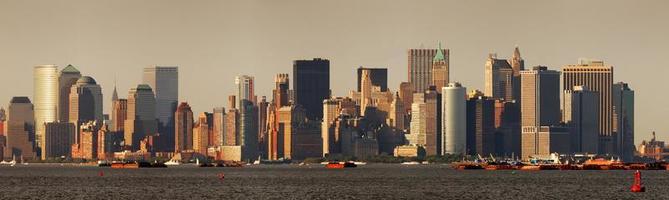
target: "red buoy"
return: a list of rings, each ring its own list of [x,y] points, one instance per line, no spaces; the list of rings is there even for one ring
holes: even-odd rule
[[[635,178],[633,186],[631,188],[631,192],[645,192],[645,188],[646,187],[642,186],[641,180],[641,176],[640,171],[637,170],[635,173]]]
[[[99,174],[100,177],[104,176],[104,175],[103,171],[100,171]]]
[[[224,173],[219,173],[218,176],[221,181],[224,180],[225,176]]]

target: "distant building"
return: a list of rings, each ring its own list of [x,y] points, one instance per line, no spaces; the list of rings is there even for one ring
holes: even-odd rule
[[[497,59],[496,54],[489,54],[489,55],[485,64],[485,85],[484,90],[485,96],[491,97],[497,99],[513,100],[513,79],[514,69],[510,65],[507,60],[501,59]]]
[[[76,83],[82,75],[74,66],[69,65],[60,71],[58,85],[58,119],[61,122],[66,122],[70,120],[69,116],[70,108],[70,94],[72,86],[76,84]]]
[[[242,100],[241,107],[239,111],[238,132],[237,138],[238,145],[242,145],[242,156],[243,160],[256,160],[258,155],[258,139],[257,135],[258,123],[257,125],[258,117],[258,108],[251,102],[247,100]]]
[[[521,155],[521,130],[520,121],[521,117],[520,108],[520,104],[516,101],[495,100],[495,117],[496,139],[495,147],[498,155],[513,156],[517,156]]]
[[[437,139],[438,135],[437,130],[437,114],[437,94],[433,91],[429,90],[424,93],[415,93],[412,108],[410,131],[408,138],[410,144],[424,147],[427,156],[439,154],[437,145],[441,139]]]
[[[177,108],[175,115],[175,152],[180,152],[186,150],[193,150],[193,130],[194,122],[193,113],[188,103],[182,102]]]
[[[107,124],[103,124],[98,131],[97,136],[97,158],[100,160],[109,160],[113,159],[113,154],[119,150],[119,149],[116,143],[116,138],[115,138],[117,134],[109,131],[108,126]]]
[[[78,138],[79,126],[83,123],[91,121],[97,121],[99,125],[104,121],[102,109],[103,105],[102,99],[103,99],[101,88],[92,77],[87,76],[83,76],[73,85],[70,92],[69,105],[70,110],[69,113],[69,122],[75,124],[75,131],[71,141],[74,143],[79,142]]]
[[[599,153],[610,154],[615,154],[615,147],[613,135],[613,119],[612,121],[613,113],[612,91],[613,79],[613,66],[605,65],[603,61],[585,60],[580,60],[579,64],[566,66],[562,68],[563,74],[562,79],[563,89],[568,90],[576,86],[585,86],[591,91],[599,93],[599,120],[600,124],[599,133]]]
[[[408,49],[408,80],[412,87],[414,92],[421,93],[428,89],[430,85],[433,85],[433,70],[434,58],[438,53],[440,49],[442,53],[445,65],[440,65],[445,67],[446,71],[446,75],[448,73],[450,58],[450,49],[443,49],[442,50],[440,46],[439,49]],[[448,79],[444,80],[447,84]]]
[[[570,152],[570,142],[569,129],[565,127],[553,126],[522,126],[522,159],[527,160],[532,157],[537,156],[547,156],[552,153],[566,154]]]
[[[442,115],[443,125],[442,127],[443,131],[442,139],[443,146],[441,154],[443,155],[448,154],[465,154],[467,149],[466,143],[467,133],[467,106],[465,98],[466,88],[462,87],[460,83],[454,82],[456,83],[451,83],[446,87],[442,88]]]
[[[33,84],[34,88],[33,93],[34,109],[35,145],[38,151],[37,154],[41,155],[40,152],[44,151],[44,145],[45,125],[47,123],[57,121],[58,117],[57,107],[58,109],[58,85],[59,87],[58,78],[59,76],[58,67],[54,65],[41,65],[34,67],[34,82]],[[42,156],[43,160],[45,157]]]
[[[338,135],[336,127],[338,122],[337,121],[342,115],[349,116],[357,116],[356,105],[352,98],[344,97],[336,97],[338,98],[333,98],[323,101],[323,108],[324,112],[323,119],[321,127],[321,137],[323,150],[322,151],[324,157],[332,153],[341,153],[341,139],[339,133]]]
[[[521,151],[522,159],[525,160],[532,156],[538,155],[545,156],[556,151],[548,151],[546,150],[556,149],[548,145],[560,145],[569,146],[569,142],[559,143],[551,143],[548,139],[553,138],[553,134],[559,138],[564,131],[561,129],[552,129],[552,127],[560,124],[560,78],[560,72],[551,70],[543,66],[536,66],[531,70],[521,71],[521,80],[522,84],[521,99],[521,121],[522,131],[521,140],[522,146]],[[555,139],[551,141],[559,141],[559,139]]]
[[[210,122],[211,118],[211,114],[206,112],[200,114],[197,121],[193,126],[192,137],[192,143],[194,151],[203,155],[207,155],[207,150],[209,146],[209,134],[212,127]]]
[[[513,85],[512,83],[513,98],[516,102],[520,103],[521,95],[521,84],[522,86],[520,75],[520,71],[521,71],[525,70],[524,63],[524,61],[521,56],[520,53],[518,46],[516,46],[513,53],[512,57],[508,62],[510,63],[511,67],[513,70],[513,80],[512,78]]]
[[[631,89],[627,83],[620,82],[614,84],[612,87],[612,93],[614,113],[614,118],[613,130],[616,136],[615,138],[617,146],[618,155],[620,155],[624,161],[628,162],[633,160],[635,150],[634,135],[634,125],[635,121],[634,104],[634,90]]]
[[[98,151],[98,133],[100,125],[97,124],[97,121],[90,121],[80,125],[79,135],[78,138],[80,138],[78,142],[72,144],[72,158],[75,158],[89,160],[96,159],[98,154],[97,149]]]
[[[468,155],[486,155],[495,154],[495,131],[494,116],[495,112],[494,107],[496,101],[489,97],[479,97],[467,100],[467,109],[466,122],[467,126],[466,130],[467,134],[467,145]]]
[[[152,88],[149,85],[141,84],[136,87],[131,89],[128,96],[128,104],[127,119],[125,120],[124,131],[124,137],[125,145],[130,147],[134,150],[139,150],[141,140],[142,140],[147,136],[154,136],[157,132],[157,124],[155,108],[156,103]]]
[[[241,106],[244,101],[252,102],[250,103],[255,104],[255,90],[254,77],[245,75],[241,75],[243,76],[237,76],[235,80],[235,83],[237,87],[236,103],[235,108],[237,108],[241,109]]]
[[[440,93],[441,88],[446,87],[449,83],[450,79],[449,78],[449,69],[448,50],[445,56],[444,51],[441,47],[441,43],[440,43],[436,54],[433,59],[432,64],[432,80],[431,85],[435,86]]]
[[[114,132],[124,132],[125,126],[124,127],[126,118],[127,120],[128,104],[128,100],[126,99],[119,99],[117,98],[112,100],[112,112],[111,116],[112,118],[111,131]],[[115,96],[117,96],[116,89],[115,87],[114,92]]]
[[[657,160],[663,160],[666,154],[664,153],[666,148],[665,143],[666,142],[657,140],[656,141],[655,132],[652,132],[652,139],[649,141],[643,140],[639,146],[638,149],[639,156],[644,157],[651,158]]]
[[[572,151],[579,153],[598,153],[599,129],[599,106],[598,104],[599,94],[589,90],[584,86],[576,86],[571,90],[564,90],[563,111],[563,122],[569,126],[571,133]]]
[[[46,158],[50,158],[71,157],[71,149],[72,141],[71,137],[76,133],[75,129],[76,127],[73,123],[65,122],[50,122],[46,124],[45,146],[46,146],[44,154]]]
[[[362,75],[363,71],[368,71],[372,86],[379,87],[382,92],[388,91],[388,69],[386,68],[367,68],[361,66],[361,67],[357,68],[357,92],[361,92],[362,80],[363,76]]]
[[[294,104],[302,106],[305,109],[307,117],[311,120],[319,120],[323,115],[322,104],[324,100],[329,99],[331,95],[330,86],[330,60],[325,59],[316,58],[312,60],[295,60],[293,64],[293,84],[295,99]]]
[[[160,150],[170,152],[174,151],[175,143],[174,145],[175,139],[174,127],[175,113],[178,103],[178,87],[178,66],[152,66],[144,68],[143,73],[143,84],[149,85],[153,90],[155,97],[155,115],[158,120],[157,130],[160,134],[159,141],[157,147]]]
[[[212,137],[213,139],[209,142],[214,146],[222,146],[224,141],[223,137],[225,136],[225,124],[226,112],[225,108],[221,107],[214,108],[213,115],[212,127],[213,127],[212,133]]]
[[[8,107],[7,114],[6,129],[5,138],[6,140],[4,154],[4,158],[11,158],[12,156],[21,157],[25,159],[30,159],[37,158],[35,152],[34,144],[35,140],[34,117],[33,105],[28,97],[13,97]]]
[[[233,109],[228,109],[226,114],[225,117],[224,133],[223,142],[223,146],[241,146],[238,141],[238,126],[239,114],[237,109],[231,108]]]

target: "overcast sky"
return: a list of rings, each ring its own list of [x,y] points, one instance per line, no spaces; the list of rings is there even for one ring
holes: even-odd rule
[[[213,107],[227,105],[227,96],[234,92],[234,76],[244,74],[255,76],[258,96],[270,96],[274,74],[292,73],[292,60],[319,57],[331,60],[331,84],[334,95],[344,95],[355,88],[355,69],[359,66],[389,68],[389,87],[394,91],[401,81],[407,81],[407,48],[436,48],[438,41],[451,50],[451,80],[462,82],[468,89],[483,88],[484,63],[488,53],[495,52],[502,58],[510,57],[514,46],[518,45],[527,67],[545,65],[552,69],[576,63],[579,58],[601,59],[614,66],[615,81],[627,81],[636,92],[636,143],[648,138],[654,129],[662,140],[669,140],[669,126],[666,115],[669,111],[667,85],[669,34],[669,1],[662,0],[626,1],[611,0],[591,1],[577,0],[545,1],[539,0],[479,1],[339,0],[225,1],[125,0],[103,1],[78,0],[68,1],[0,0],[0,106],[6,107],[12,96],[32,96],[32,67],[39,64],[74,65],[85,75],[93,76],[104,89],[105,112],[109,112],[109,102],[116,78],[120,96],[127,97],[128,89],[140,83],[142,68],[153,65],[178,65],[180,75],[180,100],[189,102],[196,112],[211,111]]]

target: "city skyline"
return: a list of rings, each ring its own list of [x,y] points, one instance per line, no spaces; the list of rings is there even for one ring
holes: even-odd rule
[[[4,76],[0,81],[5,86],[21,81],[15,78],[32,77],[32,67],[44,64],[56,64],[61,69],[69,64],[74,65],[84,75],[93,77],[102,86],[104,101],[104,113],[111,114],[110,99],[116,81],[121,98],[126,98],[130,88],[142,83],[142,69],[154,65],[179,66],[179,102],[188,102],[193,108],[193,113],[201,113],[227,104],[227,95],[235,93],[234,76],[247,74],[256,78],[256,95],[271,97],[273,77],[278,73],[290,73],[289,78],[293,78],[291,63],[295,60],[322,58],[330,60],[332,96],[345,96],[350,90],[356,90],[356,70],[359,66],[388,68],[388,86],[391,91],[397,91],[400,82],[406,81],[406,50],[412,48],[436,48],[441,41],[443,49],[450,49],[450,80],[460,82],[469,89],[483,89],[483,74],[485,59],[488,53],[496,53],[502,58],[510,58],[514,47],[518,44],[527,69],[537,65],[546,65],[552,70],[559,70],[583,57],[599,59],[614,67],[615,75],[613,82],[626,81],[636,92],[637,102],[651,102],[637,105],[636,142],[640,141],[653,131],[657,131],[660,138],[667,138],[669,126],[661,123],[661,114],[666,108],[654,106],[662,100],[649,94],[656,94],[664,88],[650,81],[666,70],[661,67],[669,63],[661,59],[659,50],[652,51],[648,46],[666,47],[667,39],[654,37],[660,41],[636,46],[623,42],[646,41],[642,38],[629,39],[615,45],[616,39],[627,38],[607,31],[604,38],[592,37],[581,37],[577,35],[531,38],[525,33],[514,36],[499,36],[477,42],[483,35],[477,35],[458,41],[471,27],[466,27],[461,30],[423,29],[425,33],[408,32],[395,33],[374,38],[372,27],[363,31],[363,36],[357,37],[349,35],[343,38],[354,37],[350,42],[335,38],[338,44],[302,35],[304,40],[291,39],[287,41],[299,44],[289,45],[283,42],[268,42],[261,33],[241,38],[261,40],[247,45],[232,45],[221,49],[213,48],[201,41],[189,43],[175,34],[162,39],[147,39],[151,31],[145,29],[136,39],[143,38],[149,41],[138,44],[114,45],[107,43],[121,39],[115,36],[99,33],[104,27],[85,28],[88,21],[78,18],[75,23],[70,23],[65,19],[57,17],[51,21],[84,32],[72,37],[65,37],[65,41],[74,42],[74,46],[67,46],[51,40],[46,45],[52,50],[63,48],[67,50],[56,55],[47,55],[48,51],[31,49],[32,45],[39,45],[39,40],[22,45],[17,42],[3,41],[11,38],[26,39],[17,34],[30,29],[0,30],[1,42],[8,45],[0,47],[0,60],[4,60]],[[0,105],[6,109],[12,96],[27,96],[34,100],[31,81],[22,81],[27,84],[12,87],[5,87],[0,95]],[[601,28],[617,24],[613,19],[606,19],[595,15],[608,7],[610,13],[616,13],[612,5],[621,5],[613,2],[588,14],[595,18],[581,21],[575,27],[590,25]],[[108,12],[115,8],[103,9],[82,2],[75,13],[56,13],[72,17],[83,17],[90,13],[82,11],[89,7]],[[105,50],[88,45],[95,44],[93,36],[102,37],[110,40],[100,46],[110,45],[116,48]],[[284,15],[279,20],[289,27],[307,28],[302,25],[293,23],[302,21]],[[170,49],[170,44],[183,46],[183,50],[171,52],[152,46],[157,42],[168,42],[163,48]],[[386,31],[400,29],[402,24],[381,24],[374,28]],[[0,11],[11,17],[15,12],[4,11],[14,9],[14,3],[3,2]],[[648,31],[652,26],[640,25],[644,34],[666,35],[667,30]],[[146,59],[122,52],[133,47],[144,47],[140,52]],[[542,26],[555,31],[568,26],[569,19],[562,19],[563,25]],[[212,88],[220,88],[220,92],[211,96],[210,91],[200,90],[202,85]],[[640,52],[647,57],[635,56],[630,60],[621,57],[631,52]],[[249,23],[265,24],[261,19],[242,19]],[[119,22],[121,27],[137,28],[136,24]],[[0,21],[1,28],[12,24],[3,17]],[[204,56],[186,53],[188,48],[193,48]],[[630,49],[612,52],[608,49],[616,46]],[[495,6],[511,7],[507,5],[488,3],[483,8]],[[658,71],[658,73],[644,74],[638,69]],[[168,25],[156,25],[157,30],[168,30]],[[226,36],[216,36],[211,39],[227,41]],[[387,5],[391,11],[402,10],[394,5]],[[463,3],[455,6],[474,6],[478,3]],[[370,9],[369,1],[359,7]],[[584,8],[570,8],[569,12],[576,12]],[[327,21],[342,23],[330,16]],[[522,20],[518,26],[532,24]],[[365,45],[355,44],[360,41],[370,41]],[[240,58],[223,55],[231,52]],[[536,34],[547,33],[539,27]],[[306,24],[314,25],[315,21],[306,20]],[[650,10],[660,6],[649,6],[644,10]],[[324,44],[307,44],[318,40]],[[286,39],[286,35],[280,35],[277,40]],[[362,20],[375,20],[366,15]],[[399,39],[393,39],[398,34],[405,34]],[[26,54],[26,50],[34,50],[34,54]],[[565,5],[569,3],[552,3],[552,5]],[[643,12],[643,8],[628,12]],[[404,22],[409,27],[421,27]],[[546,50],[540,46],[555,46]],[[258,51],[270,47],[273,51]],[[129,13],[139,15],[140,10]],[[326,32],[325,27],[316,32]],[[62,27],[54,29],[65,32]],[[276,52],[285,49],[288,53]],[[343,14],[332,14],[336,18]],[[405,9],[419,9],[414,6]],[[392,44],[382,44],[385,40]],[[217,45],[225,46],[225,41]],[[201,59],[202,64],[193,59]],[[351,11],[354,16],[360,13]],[[591,1],[584,4],[596,4]],[[427,12],[432,16],[436,12]],[[43,36],[34,36],[43,40]],[[599,24],[587,22],[604,22]],[[633,17],[645,16],[638,14]]]

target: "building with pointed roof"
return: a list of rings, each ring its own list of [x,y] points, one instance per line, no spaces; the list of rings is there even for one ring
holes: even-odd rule
[[[441,46],[440,42],[438,46],[437,52],[432,61],[432,85],[436,86],[438,92],[441,92],[441,88],[445,87],[448,85],[449,81],[449,64],[444,54],[444,51]]]

